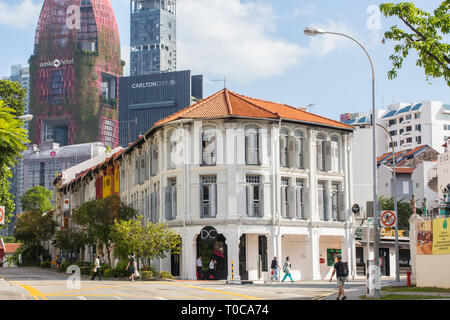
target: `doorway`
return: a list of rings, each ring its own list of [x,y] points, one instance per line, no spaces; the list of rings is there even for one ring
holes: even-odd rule
[[[381,275],[388,276],[390,276],[390,259],[389,248],[380,248],[380,252],[379,256],[381,259]]]
[[[210,279],[209,274],[209,264],[211,259],[214,259],[216,262],[216,267],[214,271],[213,280],[226,280],[228,276],[227,248],[226,242],[226,238],[222,234],[218,234],[216,240],[202,240],[200,234],[197,238],[197,257],[202,256],[202,268],[204,275],[209,275],[204,279]]]
[[[239,273],[242,281],[243,280],[248,280],[248,273],[246,269],[246,235],[244,234],[240,237],[239,248]]]

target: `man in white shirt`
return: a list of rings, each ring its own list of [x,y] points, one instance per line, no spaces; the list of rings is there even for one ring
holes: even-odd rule
[[[98,276],[101,282],[102,279],[100,265],[100,258],[98,255],[97,258],[95,260],[94,273],[91,279],[92,280],[94,280],[96,276]]]
[[[197,259],[196,265],[197,267],[197,280],[202,279],[203,279],[202,262],[202,256],[200,255]]]

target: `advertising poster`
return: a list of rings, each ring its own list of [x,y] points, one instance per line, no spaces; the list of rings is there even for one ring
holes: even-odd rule
[[[334,266],[334,264],[336,261],[336,255],[341,254],[341,249],[327,249],[327,266]]]
[[[432,252],[433,242],[433,232],[432,228],[433,226],[432,221],[419,221],[418,225],[417,248],[417,254],[420,255],[430,255],[434,252]]]
[[[450,234],[448,226],[450,222],[450,218],[438,218],[433,220],[433,246],[432,253],[433,255],[450,254]]]

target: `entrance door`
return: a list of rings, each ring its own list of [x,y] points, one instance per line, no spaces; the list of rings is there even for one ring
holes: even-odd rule
[[[248,274],[246,270],[246,235],[244,234],[240,237],[239,248],[239,273],[242,281],[243,280],[248,280]]]
[[[180,253],[171,253],[171,274],[174,276],[179,276],[180,274]],[[181,245],[181,239],[180,237],[180,241],[179,248]],[[181,248],[180,250],[177,252],[181,252]]]
[[[209,274],[209,264],[211,259],[214,259],[216,262],[216,268],[213,273],[214,273],[213,278],[215,280],[226,280],[228,276],[227,246],[225,237],[221,234],[218,234],[216,240],[212,241],[206,240],[201,239],[200,234],[197,238],[197,257],[202,256],[203,273],[204,273],[206,279],[210,279]]]
[[[382,260],[381,267],[381,274],[386,276],[390,276],[390,263],[389,248],[380,248],[380,252],[379,256]]]

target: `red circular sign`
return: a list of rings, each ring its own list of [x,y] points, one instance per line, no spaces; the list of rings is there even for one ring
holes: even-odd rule
[[[56,156],[56,152],[55,151],[51,151],[50,155],[53,157]]]
[[[396,221],[396,216],[394,212],[390,211],[384,211],[381,216],[380,219],[382,224],[387,227],[391,227],[395,225]]]
[[[3,221],[4,217],[4,213],[3,208],[0,207],[0,223]]]

